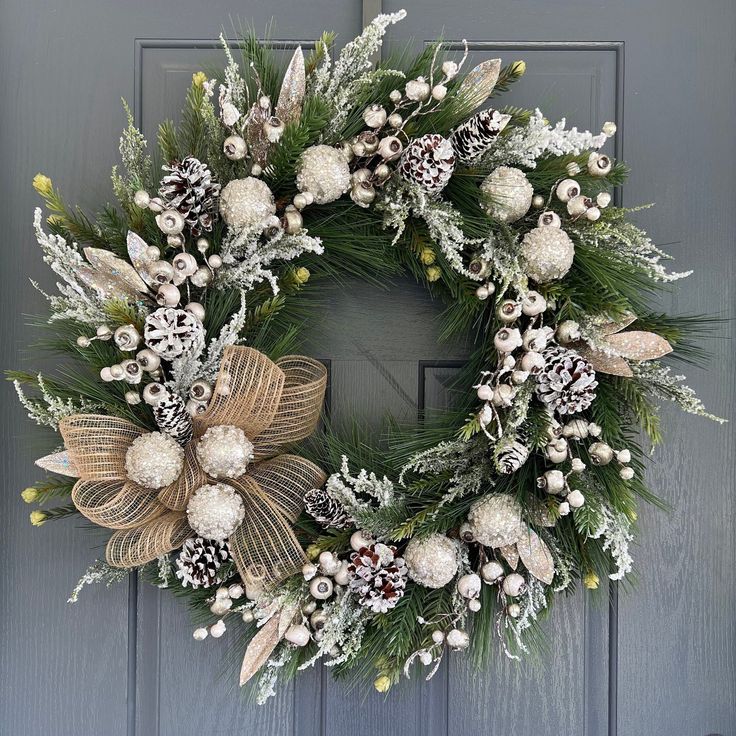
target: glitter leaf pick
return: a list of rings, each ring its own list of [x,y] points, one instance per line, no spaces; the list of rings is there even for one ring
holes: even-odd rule
[[[284,77],[275,110],[275,115],[285,124],[299,121],[306,89],[306,82],[305,61],[301,46],[298,46],[294,52]]]
[[[501,547],[500,546],[499,551],[508,564],[514,570],[518,569],[519,555],[516,545],[512,545]]]
[[[605,351],[595,349],[584,343],[580,342],[570,346],[592,365],[594,370],[597,372],[624,377],[633,377],[633,372],[625,359],[621,357]]]
[[[70,477],[79,477],[79,473],[73,462],[66,451],[63,451],[45,456],[38,459],[34,462],[37,466],[49,472]]]
[[[128,231],[127,238],[127,248],[129,257],[131,262],[142,279],[149,287],[153,287],[155,283],[148,271],[150,265],[156,261],[157,259],[148,255],[148,244],[138,235],[132,231]]]
[[[673,348],[668,341],[654,333],[642,331],[629,331],[611,335],[606,338],[606,342],[616,352],[622,356],[631,360],[641,361],[657,359],[671,352]]]
[[[540,581],[548,585],[551,584],[554,574],[554,565],[551,553],[547,545],[539,537],[535,532],[530,529],[518,542],[516,546],[520,557],[529,572]]]
[[[279,627],[279,616],[272,616],[252,639],[246,649],[240,673],[239,683],[241,687],[250,680],[253,676],[268,659],[280,640],[278,631]]]
[[[469,109],[475,109],[489,98],[498,79],[501,67],[501,59],[491,59],[483,62],[472,69],[461,83],[458,92],[459,98],[467,102]]]

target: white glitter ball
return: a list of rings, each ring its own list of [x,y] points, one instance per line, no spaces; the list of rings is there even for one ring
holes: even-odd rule
[[[270,216],[275,214],[276,208],[273,194],[267,185],[262,181],[254,177],[247,177],[243,179],[232,180],[222,189],[219,200],[220,214],[227,225],[236,228],[248,228],[257,226],[264,222]]]
[[[237,478],[245,473],[248,463],[254,459],[254,448],[252,443],[240,428],[230,425],[220,425],[209,428],[197,443],[196,450],[196,455],[200,465],[207,475],[216,478]]]
[[[501,494],[488,496],[474,503],[469,512],[468,519],[474,539],[485,546],[496,548],[512,544],[518,541],[524,531],[524,527],[521,517],[521,507],[511,495]]]
[[[184,460],[184,451],[173,438],[160,432],[150,432],[135,439],[127,451],[125,463],[126,471],[129,479],[146,488],[153,489],[162,488],[171,484],[178,478],[182,471]]]
[[[457,544],[444,535],[434,534],[427,537],[412,539],[407,546],[404,555],[410,578],[422,586],[430,588],[441,588],[450,582],[457,572],[458,564],[457,558],[458,554]]]
[[[189,500],[186,510],[189,524],[198,536],[210,540],[222,542],[234,532],[243,520],[245,512],[242,498],[230,487],[221,483],[211,485],[205,485],[196,490]]]
[[[513,167],[499,166],[480,185],[482,196],[481,205],[488,215],[494,219],[507,223],[513,222],[524,216],[531,207],[533,195],[533,187],[521,170]]]
[[[343,153],[338,149],[325,145],[318,145],[307,148],[302,154],[296,178],[297,187],[302,192],[308,192],[313,195],[315,203],[324,204],[332,202],[340,198],[350,187],[351,177],[348,163]]]
[[[521,255],[525,265],[525,270],[528,276],[539,284],[562,278],[569,270],[572,265],[575,253],[574,244],[566,233],[559,228],[551,226],[542,226],[532,230],[524,236],[521,246]]]

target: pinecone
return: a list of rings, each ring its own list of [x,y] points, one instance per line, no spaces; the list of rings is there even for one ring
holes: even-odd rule
[[[162,307],[153,312],[146,318],[144,326],[144,340],[147,346],[163,359],[170,361],[192,350],[204,340],[204,331],[201,322],[191,313],[181,309]]]
[[[190,585],[195,589],[202,587],[207,588],[223,582],[220,567],[231,559],[227,542],[219,542],[198,537],[190,537],[184,543],[176,562],[176,576],[181,580],[183,587]]]
[[[158,400],[153,407],[154,418],[160,430],[173,438],[179,445],[184,446],[191,440],[193,432],[193,424],[192,417],[187,410],[183,399],[177,394],[167,392],[166,396]]]
[[[499,472],[503,474],[511,474],[515,472],[525,463],[528,458],[529,454],[528,448],[522,443],[518,441],[515,441],[500,451],[496,459],[496,465]]]
[[[305,509],[319,524],[326,528],[335,528],[339,529],[349,527],[353,522],[353,520],[341,504],[336,501],[322,488],[315,488],[307,492],[304,497]]]
[[[478,113],[457,127],[450,140],[459,160],[464,163],[470,163],[491,148],[500,132],[506,127],[511,117],[491,108]]]
[[[213,180],[213,176],[207,165],[192,156],[187,156],[183,161],[174,163],[170,166],[164,166],[163,170],[171,172],[162,179],[159,194],[164,201],[166,207],[177,210],[184,218],[193,236],[197,237],[203,231],[211,231],[216,210],[216,201],[220,191],[220,184]]]
[[[438,193],[446,186],[454,171],[456,156],[450,141],[438,134],[427,134],[409,144],[405,150],[400,161],[399,169],[403,177],[407,180],[417,184],[430,193]]]
[[[575,414],[588,408],[595,398],[595,388],[597,387],[596,374],[591,364],[573,350],[557,346],[552,346],[544,351],[545,367],[538,373],[536,392],[539,400],[560,415]]]
[[[408,572],[404,558],[396,556],[396,548],[377,543],[361,549],[352,554],[348,572],[350,576],[349,589],[359,597],[359,603],[375,613],[385,613],[396,605],[405,592]]]

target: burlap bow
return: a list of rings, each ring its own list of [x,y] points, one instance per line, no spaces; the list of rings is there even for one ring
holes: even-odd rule
[[[253,443],[255,459],[240,478],[223,480],[242,497],[245,507],[245,518],[228,540],[234,561],[246,585],[263,586],[276,583],[303,565],[306,558],[291,529],[301,511],[304,492],[325,482],[325,474],[311,462],[295,455],[279,454],[279,448],[309,436],[319,420],[326,384],[326,370],[322,364],[304,356],[287,356],[273,362],[261,353],[248,347],[230,347],[226,349],[208,410],[194,419],[194,439],[186,446],[183,472],[173,484],[154,492],[126,478],[125,457],[132,441],[147,431],[124,419],[98,415],[72,415],[59,424],[69,457],[80,475],[71,495],[78,510],[94,523],[116,530],[107,544],[106,557],[110,565],[127,568],[141,565],[178,548],[192,533],[185,511],[192,492],[211,481],[196,462],[195,443],[210,426],[229,425],[238,426]]]

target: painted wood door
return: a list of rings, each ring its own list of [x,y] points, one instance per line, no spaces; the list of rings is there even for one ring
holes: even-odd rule
[[[222,666],[220,646],[193,642],[187,614],[167,593],[129,583],[116,588],[88,589],[75,607],[64,603],[81,572],[101,553],[101,542],[69,521],[32,529],[16,492],[33,478],[34,434],[8,389],[2,395],[2,466],[5,472],[0,533],[3,573],[0,577],[0,733],[27,735],[182,736],[205,734],[436,736],[442,734],[640,736],[736,735],[736,627],[731,609],[735,601],[733,432],[667,410],[669,444],[655,455],[650,477],[656,492],[675,506],[672,514],[642,510],[643,541],[636,554],[640,572],[637,590],[613,595],[614,606],[577,595],[555,605],[548,626],[552,651],[545,659],[519,667],[500,657],[487,672],[472,671],[459,655],[450,659],[431,682],[411,682],[387,700],[373,692],[348,692],[321,669],[310,671],[263,709],[244,702]],[[407,6],[410,16],[390,33],[392,44],[412,37],[418,46],[442,32],[451,45],[468,38],[474,58],[526,59],[528,72],[506,100],[541,107],[550,119],[566,113],[569,124],[596,129],[605,119],[618,122],[615,151],[633,166],[633,176],[620,196],[626,206],[656,201],[656,208],[639,214],[640,221],[694,276],[664,307],[680,312],[711,312],[732,316],[735,248],[732,218],[736,145],[729,126],[736,117],[733,52],[736,42],[736,7],[728,0],[621,0],[617,4],[559,0],[384,2],[385,12]],[[143,0],[31,0],[0,4],[0,152],[0,191],[5,228],[2,277],[2,366],[23,367],[29,335],[22,314],[42,314],[44,303],[25,281],[28,275],[50,288],[53,281],[34,249],[30,225],[34,199],[29,180],[40,169],[53,176],[71,200],[93,209],[112,196],[107,177],[123,120],[117,100],[125,95],[150,138],[159,119],[176,113],[191,72],[219,61],[215,39],[230,16],[251,19],[258,28],[277,18],[277,37],[308,46],[324,27],[336,29],[343,43],[360,31],[363,6],[358,0],[309,3]],[[376,421],[386,410],[410,420],[421,407],[442,404],[444,380],[464,354],[462,345],[436,345],[438,307],[410,282],[398,281],[384,291],[353,283],[330,291],[327,308],[311,329],[309,352],[330,362],[332,412],[340,418],[356,413]],[[714,341],[711,373],[690,369],[691,382],[711,407],[734,418],[733,344]],[[369,14],[382,3],[365,0]]]

